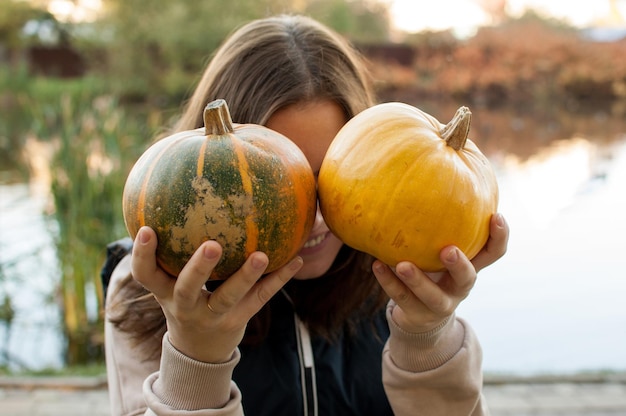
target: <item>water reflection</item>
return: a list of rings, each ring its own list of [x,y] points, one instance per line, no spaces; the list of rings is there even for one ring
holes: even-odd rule
[[[586,113],[554,107],[545,109],[497,109],[473,108],[472,138],[492,161],[497,173],[501,194],[500,211],[504,213],[512,228],[508,253],[502,260],[481,272],[474,290],[457,312],[469,320],[480,337],[484,352],[484,369],[489,372],[535,373],[542,372],[570,372],[605,369],[626,370],[626,308],[622,299],[626,291],[626,262],[624,237],[626,230],[626,118],[619,108],[594,108]],[[0,294],[17,292],[15,329],[8,347],[0,337],[0,349],[35,368],[60,364],[62,342],[58,333],[58,312],[45,300],[51,296],[58,273],[51,240],[41,213],[44,201],[26,185],[0,185],[0,260],[4,262],[20,253],[40,253],[32,256],[18,256],[13,281],[0,282]],[[458,106],[453,103],[443,104],[421,103],[420,107],[446,123]]]
[[[0,303],[9,297],[15,312],[13,320],[9,326],[6,321],[0,321],[0,365],[7,365],[13,370],[55,368],[63,365],[62,349],[63,339],[60,329],[60,313],[54,298],[57,282],[58,269],[51,232],[43,214],[47,202],[46,193],[38,192],[36,187],[25,184],[0,185],[0,262],[2,266],[2,272],[0,280]]]
[[[499,167],[499,182],[502,195],[500,209],[506,216],[512,228],[508,254],[501,261],[480,273],[478,282],[470,297],[459,309],[459,313],[469,319],[478,332],[484,348],[484,363],[486,371],[526,373],[549,372],[570,372],[605,369],[626,369],[626,310],[623,299],[626,288],[626,259],[624,255],[626,228],[626,196],[624,184],[626,180],[626,137],[620,141],[602,145],[580,138],[557,141],[524,161],[515,156],[504,157]]]
[[[582,138],[575,138],[568,140],[558,140],[524,161],[512,154],[501,160],[500,177],[505,182],[500,185],[505,186],[513,193],[516,203],[526,216],[525,222],[533,228],[545,229],[568,207],[576,204],[578,197],[597,188],[606,182],[612,156],[615,146],[600,148],[595,144]]]
[[[505,106],[494,108],[452,101],[444,102],[423,101],[397,95],[385,96],[385,101],[403,101],[414,105],[436,117],[441,123],[447,123],[460,105],[467,105],[473,113],[470,137],[490,159],[497,161],[503,157],[512,155],[522,161],[539,153],[543,148],[551,146],[555,141],[566,140],[577,137],[585,139],[600,147],[621,141],[626,133],[626,102],[619,102],[611,105],[590,103],[584,107],[579,104],[539,104],[511,106]]]

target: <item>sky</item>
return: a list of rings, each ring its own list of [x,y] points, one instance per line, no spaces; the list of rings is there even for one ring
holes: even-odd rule
[[[477,26],[489,23],[489,17],[478,5],[478,1],[472,0],[439,0],[435,1],[415,0],[388,0],[391,7],[391,13],[397,29],[409,32],[417,32],[423,30],[443,30],[451,28],[460,32],[468,32]],[[610,14],[610,0],[590,0],[584,1],[562,0],[508,0],[507,10],[508,14],[515,17],[520,15],[530,8],[545,16],[567,21],[571,25],[585,27],[607,19]],[[622,23],[626,25],[626,0],[615,0],[614,2],[621,15]]]
[[[99,11],[102,6],[102,0],[50,0],[48,8],[51,13],[54,14],[57,19],[64,21],[73,21],[77,22],[86,21],[91,21],[96,19]]]
[[[400,31],[411,32],[418,32],[422,30],[439,30],[452,29],[460,34],[471,33],[477,26],[490,23],[489,17],[478,4],[481,0],[438,0],[434,1],[422,0],[380,0],[390,5],[395,28]],[[610,14],[611,0],[587,0],[583,1],[565,0],[507,0],[507,11],[510,16],[518,16],[523,14],[526,9],[530,8],[549,17],[553,17],[564,20],[575,26],[584,27],[607,19]],[[93,20],[101,6],[101,0],[50,0],[50,11],[62,20],[86,21]],[[619,12],[622,24],[626,26],[626,0],[613,0],[615,7]],[[494,0],[482,0],[484,2],[494,2]]]

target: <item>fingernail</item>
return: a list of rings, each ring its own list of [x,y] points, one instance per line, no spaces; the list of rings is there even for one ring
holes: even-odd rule
[[[207,259],[212,260],[216,258],[219,254],[220,253],[216,250],[212,250],[209,245],[205,244],[203,250],[203,254]]]
[[[145,244],[149,242],[150,238],[150,236],[148,232],[146,232],[142,227],[138,232],[138,236],[137,234],[138,239],[141,244]]]
[[[303,259],[300,257],[296,257],[290,262],[289,267],[291,270],[295,270],[299,269],[302,265],[303,263]]]
[[[400,263],[396,266],[395,271],[395,273],[401,278],[406,279],[411,278],[413,272],[411,268],[404,263]]]
[[[497,213],[496,216],[496,225],[500,228],[504,228],[504,226],[505,224],[503,215],[499,213]]]
[[[258,257],[253,257],[251,265],[256,269],[264,269],[267,265],[267,263],[264,258]]]
[[[446,259],[445,259],[447,263],[452,264],[456,263],[458,259],[458,251],[456,248],[452,248],[454,249],[449,250],[448,254],[446,255]]]

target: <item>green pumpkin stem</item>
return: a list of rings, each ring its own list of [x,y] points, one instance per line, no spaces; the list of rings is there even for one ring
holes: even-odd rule
[[[225,100],[221,99],[218,99],[208,103],[204,110],[203,117],[205,128],[205,135],[223,135],[231,133],[234,131],[233,125],[229,110]]]
[[[447,145],[458,151],[464,148],[466,142],[470,131],[471,111],[466,107],[464,106],[459,108],[450,122],[441,129],[440,134],[443,140],[445,140]]]

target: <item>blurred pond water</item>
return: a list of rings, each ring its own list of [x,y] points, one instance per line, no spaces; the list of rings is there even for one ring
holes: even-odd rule
[[[502,194],[500,208],[512,227],[508,254],[500,261],[480,273],[478,282],[470,297],[459,309],[459,313],[469,319],[479,334],[484,349],[486,370],[524,372],[565,372],[606,369],[626,369],[626,258],[625,253],[626,215],[626,139],[605,148],[598,148],[595,144],[580,137],[556,144],[523,163],[514,160],[506,161],[500,166],[499,184]],[[612,155],[603,160],[598,160],[598,152]]]
[[[508,252],[501,260],[480,272],[475,288],[458,309],[458,314],[468,320],[477,332],[483,346],[485,371],[525,374],[614,370],[626,370],[626,241],[626,113],[620,108],[588,111],[582,114],[560,110],[551,114],[499,112],[476,110],[471,136],[489,157],[497,171],[500,191],[500,208],[511,228]],[[434,110],[452,114],[453,108]]]
[[[555,106],[547,109],[499,109],[473,108],[471,137],[489,158],[497,171],[500,188],[500,207],[511,227],[509,250],[503,259],[481,272],[474,290],[458,309],[458,314],[469,320],[483,345],[485,371],[504,373],[562,373],[605,370],[626,370],[626,244],[623,237],[626,232],[626,111],[617,107],[582,111]],[[59,333],[59,311],[49,301],[53,296],[58,272],[49,225],[43,219],[44,197],[27,184],[0,185],[0,261],[3,265],[4,281],[0,280],[0,301],[6,292],[11,295],[16,312],[10,338],[6,339],[6,326],[0,321],[0,353],[30,368],[62,366],[63,337]],[[420,107],[446,123],[454,113],[456,104],[417,103],[398,98]]]
[[[34,186],[19,183],[8,185],[0,185],[0,262],[3,274],[0,280],[0,302],[10,297],[15,314],[10,326],[0,321],[0,365],[8,364],[12,370],[56,368],[63,366],[62,354],[64,339],[60,329],[60,311],[55,300],[55,287],[58,280],[58,266],[50,223],[44,217],[47,194]]]

